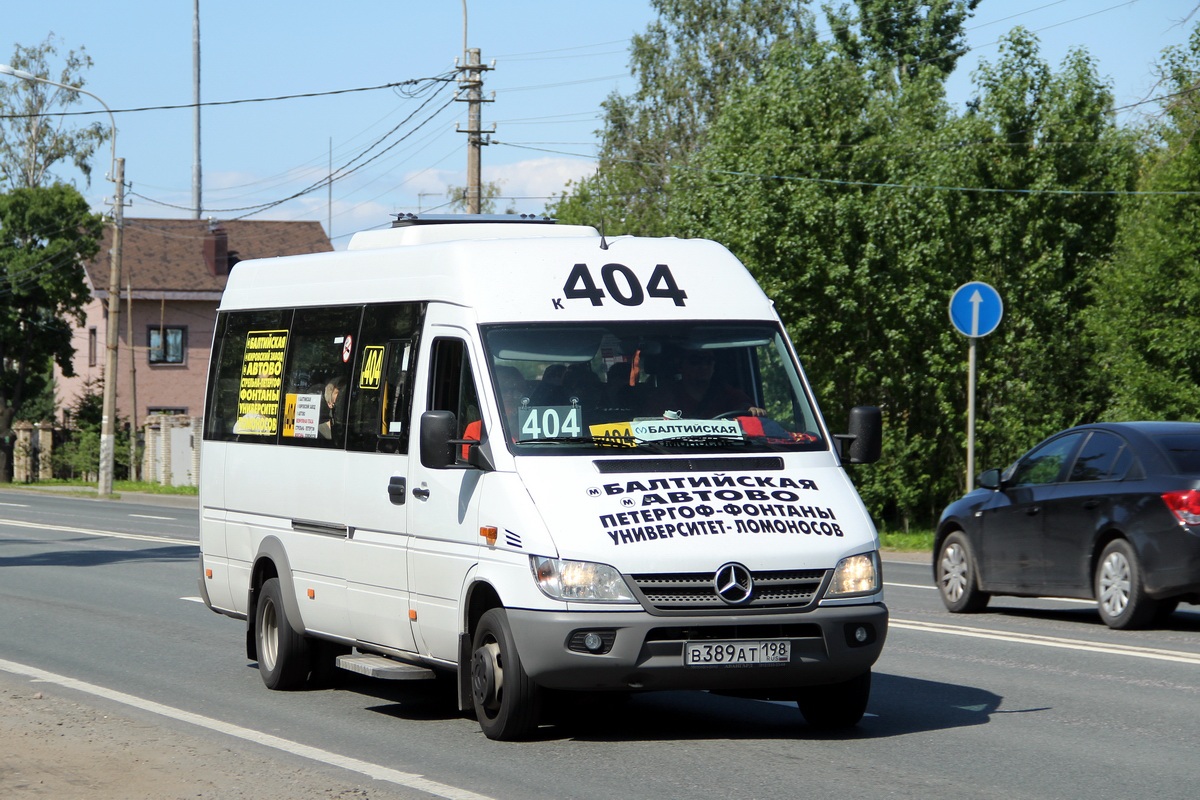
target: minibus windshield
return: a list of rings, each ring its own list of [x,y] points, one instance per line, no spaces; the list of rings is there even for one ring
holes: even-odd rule
[[[828,448],[814,408],[780,328],[768,322],[618,322],[611,323],[515,324],[483,326],[483,338],[490,375],[500,407],[506,442],[514,452],[522,455],[604,448],[620,454],[674,452],[681,448],[728,451],[810,451]]]

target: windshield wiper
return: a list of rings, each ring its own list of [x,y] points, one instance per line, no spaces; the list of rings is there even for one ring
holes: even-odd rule
[[[539,444],[566,444],[570,445],[587,444],[603,447],[610,447],[616,449],[625,449],[641,447],[654,448],[660,442],[637,439],[628,439],[612,437],[588,437],[541,437],[517,440],[516,445]]]
[[[719,445],[730,446],[748,446],[751,442],[743,437],[712,435],[686,435],[655,440],[657,444],[671,446],[715,446]]]

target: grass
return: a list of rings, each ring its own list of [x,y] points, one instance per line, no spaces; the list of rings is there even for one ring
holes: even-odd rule
[[[171,495],[194,496],[198,494],[197,486],[169,486],[151,482],[122,480],[115,480],[113,486],[113,490],[116,495],[123,492]],[[94,492],[97,488],[96,481],[56,479],[19,485],[13,484],[13,488],[24,488],[28,489],[51,488],[58,490],[76,488],[82,493]]]
[[[933,544],[933,531],[909,532],[892,532],[880,531],[881,546],[885,549],[897,551],[924,552],[930,552]]]

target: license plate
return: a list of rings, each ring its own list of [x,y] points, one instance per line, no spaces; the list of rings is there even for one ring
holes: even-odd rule
[[[780,665],[790,663],[790,640],[772,640],[742,641],[706,641],[686,642],[684,648],[684,665],[696,667],[725,666]]]

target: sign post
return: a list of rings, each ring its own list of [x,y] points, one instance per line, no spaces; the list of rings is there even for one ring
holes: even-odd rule
[[[975,393],[976,373],[976,340],[993,332],[998,326],[1003,314],[1003,303],[998,292],[990,285],[980,282],[969,282],[959,287],[953,294],[949,304],[949,314],[952,324],[959,333],[967,337],[969,342],[968,359],[968,401],[966,479],[966,490],[970,492],[974,484]]]

